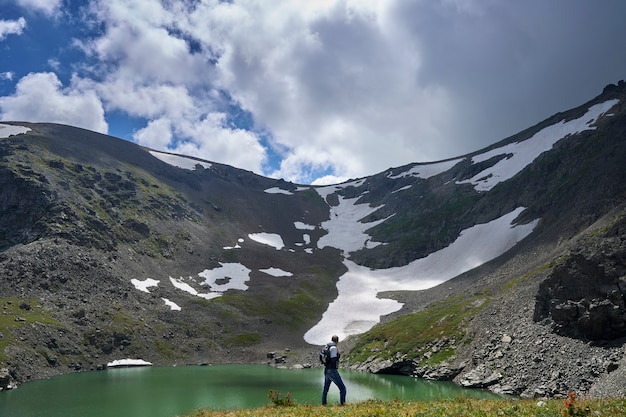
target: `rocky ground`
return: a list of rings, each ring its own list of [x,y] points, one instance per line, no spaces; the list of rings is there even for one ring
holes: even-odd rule
[[[469,345],[458,343],[456,357],[434,368],[422,368],[401,359],[394,363],[374,360],[366,364],[349,364],[352,368],[373,372],[394,370],[399,373],[433,379],[453,380],[461,386],[487,389],[498,393],[540,398],[565,397],[571,390],[578,395],[596,397],[622,397],[626,395],[626,337],[617,337],[610,341],[568,336],[550,316],[542,318],[538,313],[542,292],[549,288],[544,284],[554,277],[560,259],[570,259],[573,252],[599,265],[605,279],[609,272],[623,279],[626,229],[617,227],[614,218],[593,225],[594,234],[587,233],[557,247],[528,245],[509,257],[490,267],[486,267],[424,292],[405,296],[406,309],[418,310],[446,296],[460,293],[471,294],[482,292],[490,294],[490,302],[474,319],[467,331]],[[114,346],[113,352],[103,353],[101,345],[80,339],[79,335],[38,324],[32,324],[15,330],[18,337],[29,340],[32,346],[45,354],[36,359],[27,352],[10,352],[15,367],[0,369],[0,385],[5,388],[14,386],[18,382],[49,377],[62,373],[100,369],[110,359],[117,359],[125,352],[122,346]],[[142,334],[151,341],[138,350],[129,347],[125,353],[157,357],[156,365],[214,363],[264,363],[274,366],[299,367],[319,366],[317,360],[318,348],[304,343],[300,335],[284,332],[257,345],[227,349],[220,348],[209,352],[205,349],[168,359],[158,352],[157,344],[164,335],[150,331]],[[79,299],[76,306],[67,306],[72,320],[102,321],[101,317],[93,316],[78,314],[82,310],[76,307],[85,301]],[[353,342],[350,338],[341,344],[343,351],[348,352]],[[576,265],[570,263],[571,275],[576,275]],[[108,300],[91,299],[104,306]],[[185,337],[171,333],[174,339]],[[605,235],[599,236],[597,230],[602,230]],[[143,335],[133,333],[135,339]]]
[[[626,339],[623,329],[626,318],[623,292],[626,267],[626,231],[623,212],[606,217],[593,225],[583,234],[557,245],[527,245],[508,258],[424,292],[404,297],[405,309],[417,311],[450,294],[468,294],[485,293],[491,295],[488,305],[478,313],[467,330],[468,345],[456,341],[457,353],[452,359],[434,367],[421,367],[414,361],[399,357],[396,362],[374,359],[367,362],[350,364],[353,369],[375,372],[392,372],[440,380],[453,380],[463,387],[486,388],[497,393],[543,398],[564,397],[571,391],[592,397],[623,397],[626,393]],[[561,315],[541,314],[547,291],[554,295],[552,312],[560,312],[562,301],[557,296],[564,286],[573,294],[579,294],[566,302],[578,304],[579,317],[563,324]],[[592,341],[584,331],[590,322],[609,326],[595,333],[602,335]],[[601,320],[593,315],[609,303],[611,315]],[[438,344],[433,342],[433,352],[450,340],[443,340]]]

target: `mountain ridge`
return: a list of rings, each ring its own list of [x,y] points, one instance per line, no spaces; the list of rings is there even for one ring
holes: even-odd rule
[[[341,304],[353,306],[350,292],[360,287],[376,297],[345,311],[345,328],[336,328],[351,349],[345,356],[351,367],[378,372],[396,372],[454,381],[467,386],[488,386],[495,391],[534,396],[541,385],[540,371],[530,371],[512,348],[518,369],[526,369],[527,378],[499,377],[505,336],[489,341],[502,356],[479,355],[481,347],[468,340],[494,325],[481,314],[495,310],[495,300],[504,300],[514,288],[527,305],[519,308],[531,314],[546,292],[537,285],[550,280],[560,258],[572,259],[566,250],[582,252],[573,242],[588,239],[598,248],[605,242],[615,258],[622,250],[624,189],[625,89],[623,80],[584,105],[555,115],[530,128],[479,151],[438,162],[410,164],[333,186],[305,186],[267,178],[222,164],[146,149],[125,141],[68,126],[10,122],[32,130],[0,140],[0,197],[2,304],[9,320],[1,324],[0,359],[15,380],[20,382],[70,371],[96,369],[121,356],[136,356],[161,365],[218,362],[267,362],[263,353],[289,348],[282,356],[287,364],[314,363],[315,350],[303,337],[314,328],[321,336],[339,323],[327,319]],[[424,341],[419,349],[397,350],[394,359],[386,356],[380,346],[392,346],[397,335],[368,346],[372,332],[397,319],[435,308],[457,292],[451,285],[473,294],[489,293],[480,310],[467,316],[454,344],[442,337]],[[609,364],[602,369],[577,366],[550,380],[556,385],[541,392],[548,397],[567,394],[564,381],[593,393],[595,382],[621,373],[623,304],[613,297],[620,314],[609,319],[619,322],[610,342],[619,345],[591,356]],[[581,300],[559,300],[547,297],[539,321],[520,316],[528,335],[540,334],[577,352],[586,336],[573,321],[554,322],[554,314],[573,303],[582,316],[597,317]],[[442,269],[437,269],[430,290],[414,281],[436,252],[445,260],[454,246],[473,249],[478,258],[442,282]],[[500,177],[534,136],[555,130],[571,125],[573,129],[536,156],[510,177]],[[446,353],[445,360],[423,362],[424,348]],[[362,312],[383,303],[386,314],[364,320]],[[607,233],[586,229],[602,220],[614,234],[595,241]],[[461,247],[460,241],[481,228],[491,231]],[[179,168],[161,159],[183,157],[193,167]],[[516,215],[509,228],[496,225],[507,213]],[[361,285],[355,271],[378,282]],[[621,283],[623,275],[594,274]],[[482,259],[497,235],[504,239]],[[535,282],[526,275],[538,269]],[[622,271],[620,262],[610,268]]]

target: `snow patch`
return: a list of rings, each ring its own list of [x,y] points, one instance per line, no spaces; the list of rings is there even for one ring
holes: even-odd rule
[[[330,220],[326,221],[321,224],[322,228],[329,232],[319,239],[317,245],[320,250],[326,247],[333,247],[341,250],[346,254],[366,247],[371,248],[375,247],[381,244],[380,242],[372,242],[370,236],[365,233],[365,231],[387,220],[388,218],[380,219],[376,221],[362,224],[361,220],[384,206],[372,207],[368,204],[356,204],[358,198],[347,199],[339,195],[339,205],[330,208]]]
[[[143,292],[149,293],[151,292],[147,289],[150,287],[157,287],[160,281],[149,278],[146,279],[142,281],[141,281],[137,279],[131,279],[131,283],[135,286],[136,289]]]
[[[175,303],[166,298],[162,298],[162,299],[168,307],[169,306],[172,311],[180,311],[183,309]]]
[[[193,295],[209,300],[221,296],[221,293],[200,293],[190,285],[186,283],[181,280],[179,280],[169,277],[171,283],[174,287],[178,289],[186,292]]]
[[[270,194],[278,194],[293,195],[293,193],[288,190],[285,190],[278,187],[274,187],[266,189],[263,191]]]
[[[527,140],[509,144],[473,157],[471,162],[475,164],[497,156],[506,156],[494,165],[480,172],[470,179],[456,182],[459,184],[471,183],[477,191],[488,191],[498,184],[511,178],[535,160],[538,156],[552,148],[555,143],[569,135],[573,135],[588,130],[595,130],[595,126],[591,126],[600,117],[618,103],[620,100],[614,99],[590,107],[582,117],[565,122],[564,120],[541,130]]]
[[[208,286],[213,293],[221,293],[231,289],[240,290],[248,290],[246,283],[250,279],[249,275],[251,270],[239,263],[220,263],[220,267],[212,269],[206,269],[200,273],[198,275],[206,280],[201,284]]]
[[[238,244],[234,245],[236,246],[224,246],[223,249],[226,250],[241,249],[241,246]]]
[[[0,124],[0,138],[7,138],[11,136],[16,135],[23,134],[29,132],[31,129],[27,127],[21,126],[17,126],[4,124]]]
[[[201,161],[193,158],[187,157],[166,153],[151,150],[150,152],[153,156],[170,165],[180,168],[190,170],[195,170],[197,167],[199,165],[206,169],[211,168],[212,164],[207,162]]]
[[[296,221],[294,224],[295,228],[299,230],[315,230],[316,227],[312,225],[306,224],[302,222]]]
[[[396,179],[408,177],[416,177],[420,178],[425,179],[438,175],[449,170],[462,160],[462,158],[447,161],[432,163],[415,165],[408,170],[396,175],[388,175],[388,178],[392,179]]]
[[[290,272],[285,271],[279,268],[276,268],[272,267],[270,268],[264,269],[260,269],[260,271],[272,276],[277,277],[289,277],[294,275]]]
[[[285,246],[281,236],[277,234],[265,233],[255,233],[247,235],[249,238],[259,243],[271,246],[278,250],[282,249]]]
[[[409,185],[405,186],[391,192],[392,194],[395,193],[406,190],[412,187],[412,185]]]
[[[121,367],[142,366],[152,366],[152,363],[141,359],[135,359],[125,358],[127,359],[123,359],[115,360],[111,362],[107,363],[107,368]]]
[[[485,263],[504,253],[532,232],[539,220],[523,225],[514,225],[513,222],[524,209],[521,207],[501,217],[488,223],[476,225],[461,232],[460,236],[451,245],[424,258],[418,259],[405,266],[379,270],[374,270],[358,265],[351,261],[343,260],[349,272],[341,276],[337,284],[338,296],[328,307],[320,322],[306,332],[304,339],[309,343],[317,345],[324,344],[332,334],[336,334],[341,338],[365,332],[379,322],[381,316],[390,314],[400,309],[403,305],[395,300],[378,298],[379,292],[392,291],[416,291],[432,287]]]

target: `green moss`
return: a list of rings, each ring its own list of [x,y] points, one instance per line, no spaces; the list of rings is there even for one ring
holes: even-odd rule
[[[0,361],[5,361],[7,358],[4,352],[5,348],[14,342],[14,338],[11,332],[12,329],[35,323],[56,326],[61,326],[60,322],[53,317],[48,310],[46,310],[39,305],[39,300],[35,298],[26,299],[17,297],[9,297],[5,298],[0,298],[0,331],[4,336],[0,341]]]
[[[460,295],[449,298],[421,311],[403,316],[384,324],[379,324],[360,337],[348,356],[351,361],[355,362],[364,361],[373,354],[384,359],[394,359],[400,357],[421,361],[431,365],[439,363],[454,355],[456,347],[463,341],[467,325],[479,311],[483,309],[489,302],[489,297],[483,293],[472,296]],[[425,355],[433,344],[442,341],[444,346],[436,353]]]
[[[168,358],[170,359],[175,357],[175,349],[173,345],[170,341],[164,340],[160,341],[156,341],[155,344],[156,349],[158,353],[164,357]]]
[[[86,224],[91,231],[88,235],[82,235],[81,239],[89,239],[96,247],[103,242],[113,245],[119,240],[127,236],[127,230],[120,226],[126,218],[142,218],[158,220],[194,219],[195,215],[184,198],[173,188],[161,183],[144,170],[128,164],[122,169],[99,166],[76,162],[71,156],[64,158],[53,154],[44,148],[38,148],[36,153],[28,154],[29,166],[22,166],[19,154],[7,161],[7,165],[17,176],[59,195],[55,201],[60,205],[44,214],[53,216],[48,223],[54,224],[56,233],[71,234],[70,231],[78,228],[80,233]],[[145,250],[156,257],[164,253],[163,245],[168,243],[156,240]]]
[[[306,324],[311,317],[316,317],[322,308],[319,300],[316,296],[315,290],[309,282],[303,282],[300,288],[284,297],[277,293],[267,294],[261,296],[245,292],[235,292],[226,294],[221,297],[214,300],[215,304],[232,306],[239,311],[245,311],[248,316],[261,317],[271,321],[276,324],[287,326],[292,329],[297,329]]]
[[[548,262],[520,276],[511,279],[505,283],[501,286],[499,292],[507,292],[512,290],[516,288],[524,283],[529,281],[533,277],[537,275],[545,272],[555,267],[556,264],[562,262],[563,258],[559,258],[559,259]]]
[[[225,346],[232,347],[244,347],[251,346],[260,342],[262,338],[258,333],[242,333],[244,334],[239,334],[228,337],[225,341]]]
[[[51,316],[50,312],[39,305],[39,300],[35,298],[25,299],[17,297],[0,298],[0,308],[2,308],[0,315],[0,330],[6,330],[23,325],[35,323],[47,324],[60,326],[59,322]]]
[[[238,251],[233,249],[231,250],[223,250],[221,253],[221,257],[219,258],[223,260],[223,262],[234,263],[239,261],[238,252]]]

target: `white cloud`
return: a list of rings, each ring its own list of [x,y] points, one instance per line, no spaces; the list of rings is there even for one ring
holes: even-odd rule
[[[150,121],[147,126],[134,133],[133,137],[139,144],[155,149],[166,149],[172,152],[190,156],[195,156],[215,162],[226,163],[243,169],[247,169],[255,172],[261,172],[261,167],[266,157],[264,148],[259,144],[256,136],[249,131],[225,126],[225,114],[219,113],[212,113],[199,120],[188,120],[184,118],[174,119],[163,117]]]
[[[0,20],[0,42],[8,35],[14,34],[21,35],[23,31],[26,26],[26,20],[22,17],[18,18],[20,19],[14,20]]]
[[[44,13],[49,16],[55,15],[60,11],[62,4],[62,0],[16,0],[17,4],[26,9]]]
[[[458,156],[488,145],[570,105],[577,105],[610,82],[616,81],[626,61],[609,40],[619,38],[623,26],[614,7],[582,3],[563,13],[565,0],[519,5],[514,2],[466,0],[411,1],[395,0],[239,1],[165,2],[157,0],[94,0],[84,9],[90,12],[83,20],[97,32],[74,43],[86,53],[89,61],[78,65],[82,79],[72,88],[85,94],[96,94],[106,111],[125,113],[146,123],[135,132],[134,140],[156,149],[179,152],[302,183],[320,184],[368,175],[413,162],[425,162]],[[62,1],[22,0],[21,4],[48,13],[61,9]],[[591,9],[604,24],[596,28],[585,24]],[[589,85],[590,74],[601,74],[605,84]],[[232,108],[242,108],[246,116],[238,119]],[[62,61],[48,60],[52,68],[63,68]],[[593,54],[593,59],[581,59],[582,53]],[[281,162],[269,167],[268,160]],[[545,92],[546,100],[536,97]]]
[[[92,87],[103,99],[107,109],[120,110],[148,120],[146,127],[135,133],[136,141],[157,149],[181,152],[265,174],[305,183],[313,181],[324,171],[331,178],[346,178],[370,174],[395,164],[427,159],[434,155],[434,146],[410,146],[411,137],[427,137],[430,144],[441,138],[448,125],[449,99],[444,89],[433,85],[419,85],[418,76],[420,65],[418,48],[388,19],[387,2],[322,1],[302,3],[287,0],[270,4],[247,0],[235,3],[203,2],[187,8],[180,5],[163,6],[160,1],[111,1],[92,4],[93,14],[106,28],[101,36],[82,43],[84,50],[99,62],[95,67],[103,77]],[[270,143],[265,143],[255,131],[239,129],[231,125],[224,113],[229,98],[253,115],[257,130],[270,132]],[[280,167],[265,172],[267,145],[283,157]]]
[[[198,33],[198,37],[213,45],[220,53],[218,66],[220,82],[241,105],[252,112],[259,124],[269,129],[273,134],[276,144],[289,149],[280,168],[271,175],[297,181],[314,179],[301,177],[304,170],[331,170],[335,176],[360,176],[384,169],[399,162],[429,159],[436,156],[435,147],[427,145],[440,140],[447,129],[451,108],[447,92],[439,86],[419,84],[420,56],[418,45],[411,41],[388,20],[384,2],[358,3],[332,2],[314,3],[320,7],[303,8],[297,2],[263,3],[243,1],[235,4],[222,4],[218,7],[197,9],[191,19],[209,21],[207,27],[216,29],[209,33]],[[410,146],[416,138],[421,138],[425,146]]]
[[[368,175],[412,162],[425,162],[462,155],[503,138],[499,134],[517,118],[519,112],[491,117],[515,96],[527,94],[533,78],[546,71],[549,54],[540,57],[533,52],[539,39],[526,19],[539,15],[538,29],[550,37],[558,6],[519,6],[493,1],[461,0],[418,1],[384,0],[338,0],[261,2],[257,0],[185,2],[163,2],[155,0],[101,0],[90,4],[93,14],[104,29],[99,36],[83,42],[84,51],[97,60],[95,87],[108,109],[119,110],[147,120],[146,126],[135,134],[136,141],[163,150],[181,152],[301,183],[321,183]],[[255,126],[239,126],[226,116],[233,103],[251,114]],[[266,167],[269,149],[280,157],[280,166]]]
[[[5,120],[18,120],[36,122],[51,122],[68,124],[104,133],[109,129],[104,117],[104,110],[101,102],[95,91],[80,88],[80,80],[74,79],[71,86],[65,88],[54,73],[32,73],[21,78],[17,84],[15,93],[10,96],[0,97],[0,119]]]

